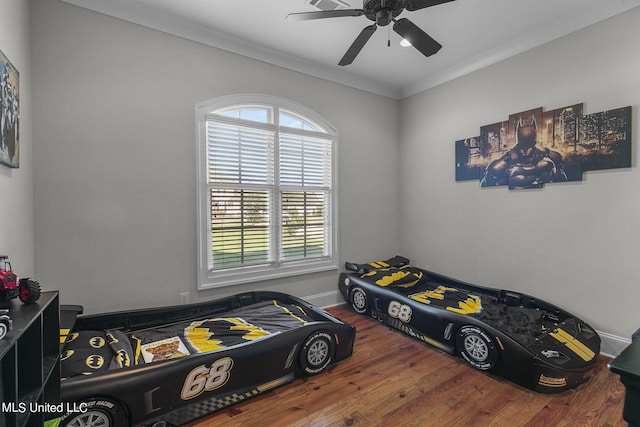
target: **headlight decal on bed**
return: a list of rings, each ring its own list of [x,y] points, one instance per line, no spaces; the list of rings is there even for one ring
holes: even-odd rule
[[[581,358],[587,362],[591,360],[595,357],[595,353],[589,348],[573,336],[561,328],[558,328],[550,333],[550,337],[551,336],[562,343],[577,355]]]
[[[190,371],[185,380],[182,388],[181,395],[181,400],[190,400],[200,395],[205,392],[209,392],[217,389],[223,386],[228,382],[233,366],[233,359],[226,357],[215,361],[208,367],[203,364],[198,366]]]
[[[544,349],[539,352],[547,359],[552,359],[554,363],[560,365],[570,360],[570,357],[563,353],[559,351],[552,349]]]

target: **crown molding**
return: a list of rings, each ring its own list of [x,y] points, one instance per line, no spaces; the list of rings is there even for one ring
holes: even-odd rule
[[[368,78],[342,69],[338,69],[283,53],[276,50],[239,39],[184,19],[123,0],[60,0],[66,3],[153,29],[263,62],[365,91],[395,99],[399,99],[401,92],[401,88],[373,79]]]
[[[236,38],[184,19],[123,0],[60,0],[67,3],[210,46],[277,66],[379,95],[398,100],[411,96],[447,82],[479,70],[621,13],[640,6],[640,0],[587,0],[582,8],[568,16],[562,16],[544,26],[466,60],[446,69],[431,74],[403,86],[391,84],[362,76],[344,69],[339,69],[289,55],[270,48]]]
[[[609,0],[605,2],[593,0],[570,16],[562,16],[546,25],[478,55],[439,72],[434,73],[407,85],[400,90],[400,99],[408,97],[497,63],[597,23],[640,6],[640,0]]]

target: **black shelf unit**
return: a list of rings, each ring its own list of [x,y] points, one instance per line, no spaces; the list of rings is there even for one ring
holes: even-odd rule
[[[9,314],[13,323],[13,328],[0,343],[0,427],[42,427],[45,420],[58,416],[53,410],[61,401],[60,393],[59,332],[59,297],[57,291],[43,292],[39,300],[33,304],[22,304],[18,299],[10,300]]]
[[[630,427],[635,427],[640,426],[640,338],[632,338],[632,343],[628,346],[615,358],[608,364],[609,369],[620,376],[620,380],[625,387],[625,397],[623,409],[623,417],[628,423]]]

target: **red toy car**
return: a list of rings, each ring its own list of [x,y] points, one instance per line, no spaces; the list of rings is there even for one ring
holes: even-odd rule
[[[41,292],[40,282],[27,278],[20,279],[13,271],[6,255],[0,255],[0,305],[6,306],[9,300],[18,297],[24,303],[33,303],[39,299]]]

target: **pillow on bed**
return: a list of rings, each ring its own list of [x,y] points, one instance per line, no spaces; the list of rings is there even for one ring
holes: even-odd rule
[[[61,378],[68,378],[77,375],[88,375],[107,370],[111,363],[114,353],[109,344],[109,340],[105,332],[101,331],[81,331],[70,334],[67,338],[61,356]]]

